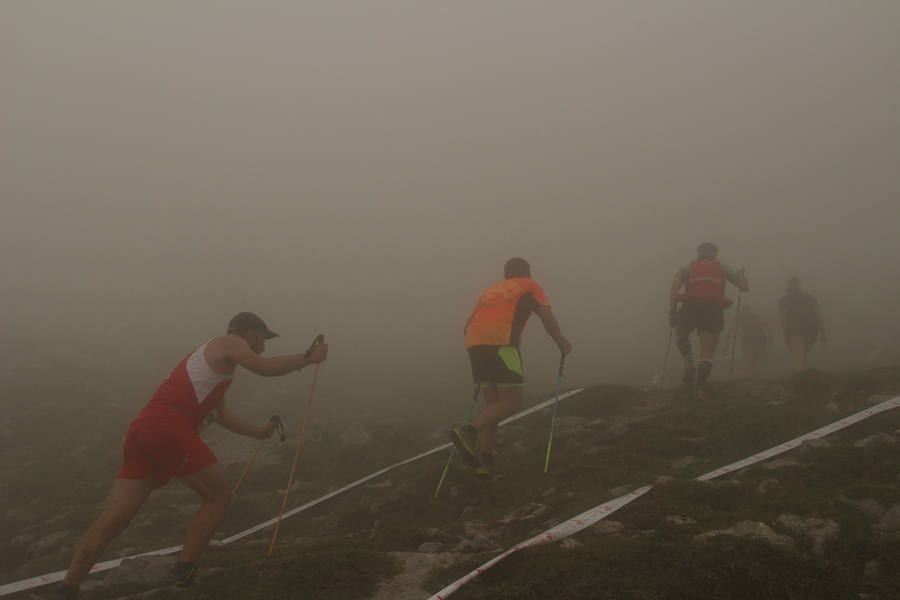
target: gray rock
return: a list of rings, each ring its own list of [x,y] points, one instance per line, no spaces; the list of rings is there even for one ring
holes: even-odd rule
[[[552,528],[558,525],[563,522],[560,518],[552,518],[542,522],[541,526],[544,530]]]
[[[855,442],[853,446],[857,448],[876,447],[891,445],[897,442],[896,438],[888,433],[880,432]]]
[[[866,563],[864,571],[864,576],[867,578],[872,579],[880,577],[880,566],[878,562],[873,559]]]
[[[557,492],[557,487],[553,487],[549,489],[542,493],[542,497],[547,498],[552,496],[556,494]]]
[[[425,542],[419,546],[417,551],[421,553],[437,553],[442,552],[444,548],[443,544],[436,542]]]
[[[341,443],[347,445],[363,445],[372,442],[373,438],[367,431],[360,426],[354,425],[344,430],[340,436]]]
[[[726,535],[758,540],[766,542],[774,546],[789,549],[793,549],[795,545],[794,539],[786,535],[778,534],[767,525],[761,522],[743,521],[728,529],[710,531],[693,537],[697,541],[706,541],[718,536]]]
[[[621,522],[603,519],[591,527],[592,531],[598,535],[605,535],[623,532],[625,528]]]
[[[478,534],[466,539],[461,540],[453,550],[456,552],[472,553],[493,550],[499,547],[491,538],[486,535]]]
[[[697,459],[693,456],[686,456],[676,461],[672,464],[672,468],[676,470],[682,470],[693,464],[697,462]]]
[[[516,509],[507,514],[501,521],[506,522],[535,519],[539,517],[545,513],[547,509],[546,505],[534,502]]]
[[[111,570],[104,580],[107,585],[114,586],[125,584],[150,584],[167,581],[169,572],[177,561],[177,556],[142,556],[123,560],[119,567]]]
[[[804,537],[810,541],[814,555],[820,558],[824,558],[826,548],[829,543],[837,539],[841,529],[838,524],[832,520],[825,520],[817,518],[809,518],[803,519],[798,516],[789,514],[779,516],[778,522],[794,534]]]
[[[676,526],[688,526],[697,524],[697,521],[691,518],[678,515],[670,515],[665,518],[666,522]]]
[[[35,514],[20,508],[12,508],[4,514],[3,520],[16,523],[25,523],[33,521],[37,518]]]
[[[776,479],[766,479],[760,483],[757,488],[757,492],[761,494],[765,494],[780,485],[780,481]]]
[[[32,534],[23,534],[14,538],[9,542],[10,546],[15,548],[22,547],[27,547],[31,545],[35,540],[36,536]]]
[[[571,550],[583,546],[584,544],[574,539],[570,538],[566,538],[560,542],[560,547],[565,550]]]
[[[465,517],[469,514],[475,512],[477,509],[473,506],[465,506],[461,512],[461,517]]]
[[[877,394],[869,397],[866,401],[871,405],[880,404],[893,398],[893,396],[889,395],[881,394]]]
[[[811,450],[834,447],[834,445],[831,441],[825,438],[815,438],[804,441],[798,449],[799,450],[805,452]]]
[[[825,405],[826,413],[833,415],[839,415],[841,411],[836,403],[829,403]]]
[[[371,489],[383,489],[392,487],[393,484],[391,479],[387,479],[378,483],[370,484],[368,487]]]
[[[577,428],[589,421],[586,418],[577,416],[566,416],[564,417],[558,417],[556,421],[556,425],[560,430]]]
[[[507,453],[513,455],[523,455],[529,453],[529,447],[524,441],[520,440],[516,440],[507,446]]]
[[[28,556],[35,557],[43,555],[49,552],[53,554],[58,553],[63,542],[71,539],[75,533],[73,530],[64,530],[46,536],[31,544],[27,552]]]
[[[625,485],[621,486],[618,486],[610,490],[610,494],[614,497],[619,497],[627,494],[634,490],[634,486],[630,485]]]
[[[661,476],[659,476],[656,478],[654,483],[657,485],[668,483],[675,480],[675,478],[671,476],[665,475]]]
[[[873,527],[873,529],[879,532],[887,534],[894,533],[900,531],[900,503],[898,503],[885,512],[878,522]]]
[[[886,514],[887,509],[876,500],[867,498],[867,499],[852,500],[844,499],[844,501],[857,509],[870,519],[875,520],[879,520]]]
[[[797,400],[799,396],[780,385],[776,385],[766,390],[763,396],[763,400],[768,403],[779,403],[779,404]]]
[[[793,468],[802,467],[803,465],[796,461],[788,459],[776,459],[762,463],[762,468],[768,470],[778,470],[786,468]]]

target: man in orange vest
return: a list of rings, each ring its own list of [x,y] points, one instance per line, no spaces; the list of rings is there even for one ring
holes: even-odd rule
[[[704,388],[712,369],[712,362],[724,324],[724,310],[733,303],[725,295],[726,282],[730,282],[743,291],[749,291],[749,285],[743,271],[739,272],[717,261],[718,247],[711,243],[703,243],[697,249],[698,255],[697,259],[681,269],[675,275],[670,292],[670,304],[669,321],[674,330],[677,344],[685,363],[683,383],[693,388],[696,399],[704,399]],[[695,367],[689,335],[696,330],[700,341],[699,359]]]
[[[494,444],[499,423],[522,407],[524,376],[519,347],[525,324],[532,313],[537,314],[549,336],[564,356],[572,351],[571,344],[562,334],[549,302],[541,286],[531,279],[530,264],[522,258],[512,258],[506,264],[504,270],[505,279],[484,290],[469,317],[465,328],[465,341],[470,359],[474,382],[479,385],[487,406],[484,411],[469,422],[454,427],[449,431],[450,438],[466,462],[475,468],[478,477],[490,477],[494,475]]]

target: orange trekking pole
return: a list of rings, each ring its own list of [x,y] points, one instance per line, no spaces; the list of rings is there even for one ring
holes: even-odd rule
[[[233,487],[232,494],[236,494],[242,482],[252,467],[265,444],[265,440],[262,440],[247,463],[242,473]],[[279,433],[279,442],[285,442],[285,437],[283,423],[278,415],[273,415],[269,420],[275,427],[277,432]]]
[[[276,543],[282,517],[287,501],[293,481],[296,469],[300,456],[306,428],[312,404],[314,400],[319,369],[320,364],[317,363],[315,369],[304,410],[304,414],[294,458],[287,485],[285,490],[273,533],[267,552],[267,556],[271,556]],[[324,343],[324,334],[319,334],[311,346],[309,352],[318,344]]]

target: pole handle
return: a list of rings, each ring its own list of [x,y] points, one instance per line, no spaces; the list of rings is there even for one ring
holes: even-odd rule
[[[317,345],[324,343],[325,338],[324,334],[318,334],[306,352],[304,356],[308,357],[313,348]]]

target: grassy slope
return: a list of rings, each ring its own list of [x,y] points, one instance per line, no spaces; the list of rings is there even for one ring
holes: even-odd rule
[[[535,415],[503,431],[505,451],[497,463],[507,478],[485,483],[457,464],[452,468],[444,495],[436,502],[430,498],[444,458],[438,456],[390,474],[391,487],[365,487],[284,523],[281,538],[285,543],[273,560],[262,560],[264,535],[211,554],[206,564],[226,568],[212,573],[193,591],[178,597],[291,597],[292,590],[306,590],[311,598],[365,598],[379,581],[397,570],[385,552],[415,550],[423,541],[454,540],[464,535],[465,521],[495,523],[512,509],[537,501],[548,508],[541,518],[491,528],[498,546],[507,547],[546,528],[540,523],[552,517],[564,519],[622,493],[621,489],[652,483],[663,475],[676,477],[612,517],[626,525],[623,534],[600,537],[587,531],[576,538],[584,545],[569,551],[556,545],[520,553],[459,592],[459,598],[848,598],[863,590],[880,599],[900,592],[900,541],[871,535],[868,519],[846,499],[873,498],[888,506],[900,500],[896,466],[900,461],[900,444],[879,448],[853,449],[852,441],[878,431],[892,431],[900,427],[900,411],[881,415],[836,435],[833,447],[797,450],[784,456],[801,462],[801,466],[772,471],[756,465],[719,482],[701,483],[690,481],[697,475],[836,420],[824,405],[834,403],[842,416],[864,408],[871,393],[900,390],[900,370],[883,369],[852,376],[832,377],[812,375],[795,379],[788,387],[801,395],[780,405],[753,394],[753,384],[722,384],[709,402],[695,403],[679,398],[658,399],[628,387],[599,386],[562,404],[559,416],[585,416],[591,423],[559,429],[552,473],[541,474],[547,430],[547,415]],[[778,550],[759,542],[722,537],[712,544],[692,542],[692,535],[745,520],[763,521],[779,529],[775,519],[785,513],[833,519],[841,525],[841,534],[822,562],[813,558],[802,542],[796,551]],[[408,440],[393,436],[387,442],[355,448],[332,446],[325,440],[305,450],[306,457],[329,455],[328,462],[307,471],[303,497],[325,489],[328,474],[339,473],[344,482],[412,453]],[[434,591],[496,553],[474,556],[430,577],[427,585]],[[247,490],[271,486],[270,478],[284,469],[274,465],[256,473]],[[665,523],[668,514],[694,518],[698,524],[679,529]],[[227,530],[269,515],[234,514]],[[866,583],[862,572],[872,558],[879,563],[879,574]],[[112,599],[127,590],[112,590],[85,596]],[[680,471],[672,464],[688,455],[696,461]],[[761,481],[778,479],[768,493],[757,492]],[[167,598],[173,593],[162,589],[152,597]]]

